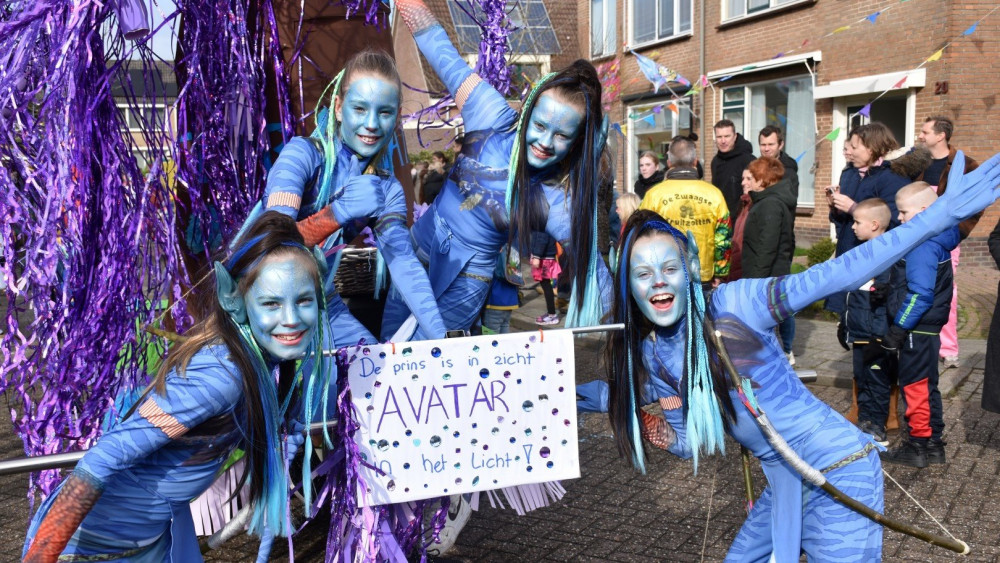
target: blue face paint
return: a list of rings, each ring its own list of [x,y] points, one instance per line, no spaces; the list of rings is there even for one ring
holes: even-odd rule
[[[684,317],[686,310],[687,290],[688,282],[683,263],[684,257],[673,238],[667,234],[655,234],[638,239],[632,248],[629,276],[629,284],[632,295],[643,315],[656,325],[662,327],[671,327]]]
[[[248,319],[251,331],[259,346],[277,360],[289,360],[302,358],[311,343],[319,317],[319,310],[314,281],[308,271],[294,258],[287,257],[278,260],[266,259],[262,264],[260,273],[245,297]]]
[[[393,83],[381,78],[361,75],[353,79],[337,108],[336,117],[340,124],[340,135],[343,142],[362,158],[370,158],[379,152],[390,140],[396,126],[399,111],[400,95],[399,88]]]
[[[530,116],[525,134],[528,164],[535,169],[542,169],[558,163],[566,157],[578,135],[583,118],[576,107],[557,100],[553,95],[546,93],[540,96]]]

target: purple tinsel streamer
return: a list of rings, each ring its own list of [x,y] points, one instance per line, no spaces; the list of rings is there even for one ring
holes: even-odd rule
[[[349,19],[358,13],[364,14],[365,24],[373,26],[380,30],[384,29],[388,27],[385,23],[379,16],[380,9],[383,4],[382,0],[340,0],[340,4],[346,8],[346,14]]]
[[[509,38],[513,30],[508,18],[505,0],[478,0],[475,4],[470,0],[455,3],[481,28],[481,37],[479,51],[475,72],[504,96],[510,95],[512,85],[512,71],[506,60],[507,55],[510,51]],[[429,146],[422,141],[422,131],[428,129],[459,126],[447,116],[455,104],[450,95],[440,96],[439,101],[416,112],[404,116],[404,122],[416,120],[418,141],[422,148]],[[422,90],[406,85],[409,89],[422,92]],[[424,92],[435,96],[432,92]],[[437,125],[438,121],[445,125]]]
[[[360,429],[352,401],[348,375],[350,364],[362,347],[340,349],[337,358],[338,377],[337,382],[339,391],[337,401],[338,424],[336,434],[337,456],[343,456],[343,462],[322,465],[327,482],[316,496],[318,503],[330,499],[330,524],[326,547],[326,560],[330,562],[338,560],[345,561],[403,561],[408,553],[419,552],[423,561],[427,557],[423,531],[425,509],[438,505],[431,520],[431,534],[436,538],[444,524],[448,506],[448,497],[405,504],[374,506],[359,505],[357,491],[366,485],[359,471],[362,466],[378,471],[365,461],[355,440],[355,435]]]
[[[177,268],[173,222],[165,159],[150,154],[149,170],[141,170],[133,155],[138,149],[111,94],[110,83],[132,89],[125,64],[106,65],[106,60],[119,59],[127,51],[150,63],[149,49],[127,46],[109,6],[80,0],[10,3],[0,14],[0,137],[0,230],[2,250],[0,272],[7,286],[0,368],[0,390],[8,399],[11,419],[28,455],[48,454],[84,448],[96,438],[101,420],[120,388],[141,385],[155,366],[147,365],[147,347],[159,343],[136,327],[150,324],[157,315],[159,301],[170,294],[172,274]],[[31,477],[30,486],[48,493],[58,481],[58,472],[50,471]],[[112,22],[111,32],[102,37],[99,28]],[[162,106],[164,100],[143,100]]]
[[[195,281],[187,263],[196,254],[206,257],[234,233],[263,190],[268,145],[264,112],[264,68],[269,60],[275,67],[283,138],[292,133],[287,80],[273,26],[273,8],[269,0],[217,2],[181,0],[166,21],[184,20],[183,58],[177,63],[179,94],[172,104],[160,88],[175,67],[155,57],[146,44],[148,35],[131,45],[123,37],[142,27],[141,1],[45,0],[14,3],[0,11],[0,274],[6,284],[0,364],[0,393],[7,395],[11,418],[29,456],[87,448],[97,437],[101,422],[120,390],[143,386],[154,371],[164,343],[141,330],[164,317],[161,301],[169,303],[177,331],[191,324],[185,308],[186,291]],[[31,491],[49,492],[59,480],[58,471],[47,471],[31,479]],[[142,169],[134,158],[141,146],[148,165]],[[115,13],[137,15],[122,25]]]
[[[481,29],[481,36],[479,48],[479,55],[475,70],[477,74],[491,85],[505,97],[510,93],[512,76],[511,69],[506,60],[509,50],[509,39],[512,29],[506,12],[506,0],[478,0],[480,15],[478,11],[467,8],[461,2],[457,3],[468,15],[474,19]]]

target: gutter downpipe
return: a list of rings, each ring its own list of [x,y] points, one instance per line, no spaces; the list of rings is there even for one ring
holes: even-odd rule
[[[699,78],[706,75],[705,56],[705,47],[706,43],[705,36],[705,0],[699,0],[699,18],[700,22],[699,39]],[[703,117],[700,120],[699,129],[700,161],[705,164],[707,140],[705,133],[705,120],[707,116],[705,105],[705,92],[703,88],[699,93],[699,101],[700,113]]]

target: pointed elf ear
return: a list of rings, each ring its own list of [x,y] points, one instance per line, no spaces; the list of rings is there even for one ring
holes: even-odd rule
[[[221,306],[231,317],[238,324],[245,324],[247,321],[247,315],[245,301],[238,291],[237,285],[227,270],[220,262],[216,261],[214,266],[216,281],[217,297]]]
[[[329,272],[329,266],[325,255],[318,245],[312,248],[312,252],[318,266],[320,281],[325,282],[326,279]]]
[[[604,149],[607,141],[609,130],[609,120],[607,115],[605,114],[600,125],[598,135],[597,142],[595,146],[595,154],[600,155]]]
[[[701,278],[701,269],[699,251],[695,238],[692,232],[689,229],[686,234],[688,240],[687,247],[687,257],[689,273],[692,280],[695,284],[700,285],[702,281]]]

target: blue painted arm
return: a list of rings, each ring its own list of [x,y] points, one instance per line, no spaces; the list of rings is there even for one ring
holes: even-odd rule
[[[781,302],[782,308],[798,311],[819,299],[831,294],[856,288],[886,269],[922,242],[948,229],[992,204],[1000,194],[996,188],[1000,180],[1000,154],[996,155],[974,171],[964,175],[964,156],[960,150],[948,179],[949,189],[936,202],[904,224],[835,258],[813,267],[799,274],[766,280],[768,289],[766,295],[770,302]],[[758,293],[756,297],[746,296],[757,301],[762,296]],[[772,326],[783,319],[779,318],[768,325]]]
[[[318,176],[324,159],[312,142],[303,137],[294,137],[284,147],[274,165],[268,173],[263,201],[265,210],[275,210],[296,219],[298,215],[306,185]]]
[[[166,378],[166,395],[150,394],[130,417],[104,434],[93,448],[89,450],[77,465],[76,471],[82,471],[102,483],[115,473],[132,465],[210,418],[233,409],[242,395],[242,385],[235,366],[210,354],[200,353],[193,357],[183,375],[173,372]]]
[[[643,342],[643,361],[649,375],[644,393],[646,401],[655,402],[662,398],[668,399],[667,403],[671,408],[663,408],[663,417],[673,430],[675,434],[675,439],[666,450],[683,459],[690,459],[693,455],[686,436],[686,425],[684,417],[684,410],[678,392],[671,384],[667,383],[667,375],[659,371],[665,369],[659,366],[659,362],[655,362],[652,356],[657,353],[658,348],[651,341],[647,340]]]
[[[444,338],[446,329],[438,309],[436,300],[425,269],[416,256],[410,238],[409,230],[406,225],[406,200],[400,183],[393,178],[383,182],[385,192],[385,210],[376,222],[373,229],[378,247],[382,253],[395,285],[403,289],[400,293],[408,308],[412,312],[423,329],[434,338]]]
[[[507,130],[515,123],[517,116],[500,93],[487,83],[479,79],[468,66],[452,44],[443,28],[437,23],[413,34],[418,47],[455,99],[463,117],[466,131],[472,131],[488,129]]]

